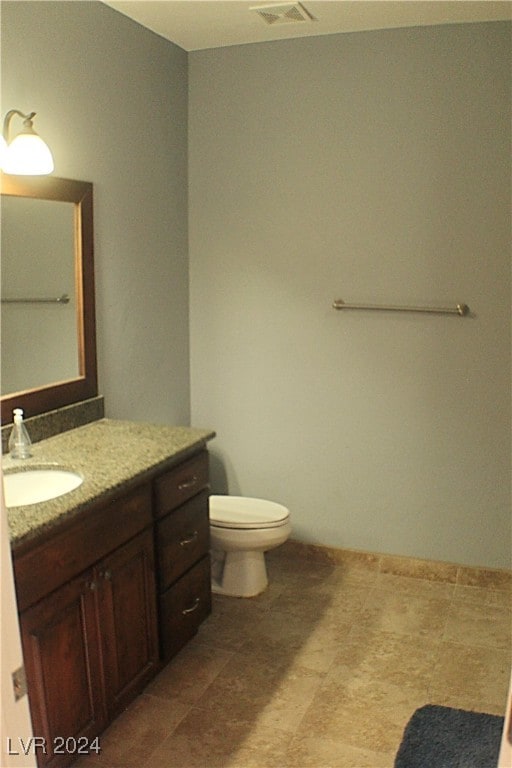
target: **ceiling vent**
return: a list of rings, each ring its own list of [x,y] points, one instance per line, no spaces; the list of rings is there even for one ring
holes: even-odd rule
[[[281,24],[285,24],[303,22],[310,22],[315,20],[302,4],[297,2],[292,4],[263,6],[257,7],[253,7],[249,10],[255,11],[268,25]]]

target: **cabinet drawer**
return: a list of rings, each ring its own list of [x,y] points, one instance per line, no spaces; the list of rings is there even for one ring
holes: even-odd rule
[[[175,581],[196,562],[209,552],[209,539],[208,491],[204,491],[156,523],[156,544],[160,592],[164,591],[171,583]]]
[[[166,662],[179,651],[191,638],[197,631],[198,627],[211,612],[210,559],[208,554],[160,597],[160,631],[162,651],[162,657]]]
[[[179,506],[208,486],[208,451],[204,451],[155,480],[155,514],[159,517],[164,515],[171,510]]]
[[[23,610],[90,566],[95,562],[125,542],[150,525],[152,521],[151,500],[151,488],[149,484],[144,484],[125,496],[95,507],[78,516],[75,523],[61,531],[40,545],[18,557],[14,554],[13,561],[19,611]]]

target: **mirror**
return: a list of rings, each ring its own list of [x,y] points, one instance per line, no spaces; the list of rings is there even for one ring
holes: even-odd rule
[[[2,424],[11,423],[13,407],[22,407],[28,417],[97,396],[97,380],[93,248],[93,199],[91,183],[51,177],[17,177],[1,174],[2,262],[2,353],[1,408]]]

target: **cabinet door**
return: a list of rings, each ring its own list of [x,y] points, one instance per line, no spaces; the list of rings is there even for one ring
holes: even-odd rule
[[[95,593],[96,584],[92,578],[92,571],[76,578],[21,614],[20,623],[34,735],[44,738],[45,751],[38,750],[38,762],[40,766],[57,766],[71,763],[70,754],[55,754],[54,749],[62,738],[71,737],[90,740],[106,726],[106,716],[96,620]]]
[[[156,593],[154,572],[153,533],[149,530],[136,537],[107,558],[95,569],[96,577],[100,585],[98,592],[100,624],[102,628],[101,640],[107,704],[109,719],[119,712],[136,695],[155,673],[158,660],[158,645],[156,615]]]

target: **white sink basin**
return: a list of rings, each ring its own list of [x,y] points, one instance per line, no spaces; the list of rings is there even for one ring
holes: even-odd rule
[[[72,491],[82,484],[83,478],[76,473],[58,468],[45,468],[11,472],[13,473],[4,474],[4,499],[7,507],[25,506],[53,499]]]

